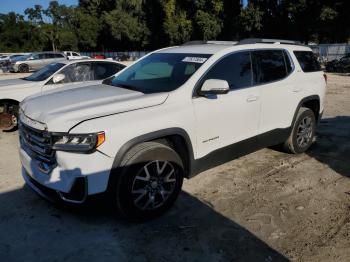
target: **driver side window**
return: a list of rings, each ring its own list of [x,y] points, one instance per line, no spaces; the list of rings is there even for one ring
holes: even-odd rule
[[[37,60],[41,59],[39,55],[40,54],[34,54],[33,56],[32,54],[31,60]]]
[[[214,79],[223,80],[227,81],[231,90],[248,87],[252,86],[252,70],[251,63],[250,52],[237,52],[239,53],[234,53],[227,56],[223,58],[211,68],[209,70],[201,81],[201,86],[207,79]]]

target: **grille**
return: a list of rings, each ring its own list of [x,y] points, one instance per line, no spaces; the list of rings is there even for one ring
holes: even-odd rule
[[[42,170],[46,172],[52,169],[56,164],[56,159],[55,152],[52,148],[52,139],[49,133],[45,131],[38,130],[28,126],[20,122],[19,127],[20,143],[23,150],[25,150],[28,155],[33,158],[40,162],[39,166]]]

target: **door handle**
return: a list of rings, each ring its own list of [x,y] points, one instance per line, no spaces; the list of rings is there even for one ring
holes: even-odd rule
[[[250,96],[245,100],[248,102],[252,102],[258,100],[259,96],[252,95]]]

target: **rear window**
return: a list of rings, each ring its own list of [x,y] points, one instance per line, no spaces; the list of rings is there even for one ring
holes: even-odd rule
[[[304,72],[314,72],[321,71],[321,67],[320,64],[317,59],[316,55],[311,51],[294,51],[294,53],[301,67]]]

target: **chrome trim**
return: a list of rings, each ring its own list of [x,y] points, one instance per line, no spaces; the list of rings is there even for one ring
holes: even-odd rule
[[[19,138],[21,147],[29,156],[38,161],[37,166],[40,171],[46,174],[48,174],[57,166],[55,150],[52,147],[52,139],[50,135],[45,131],[38,130],[26,125],[20,121],[19,126]]]

